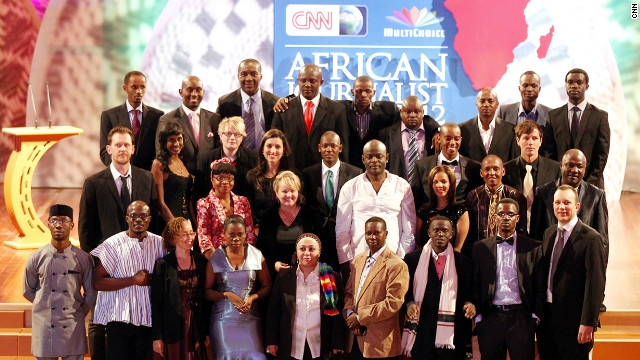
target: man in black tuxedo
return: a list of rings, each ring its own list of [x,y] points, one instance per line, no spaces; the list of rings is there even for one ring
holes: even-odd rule
[[[519,219],[519,205],[514,199],[504,198],[498,202],[497,213],[498,231],[496,236],[492,236],[475,243],[473,250],[473,263],[474,273],[473,288],[474,296],[473,301],[477,308],[476,329],[482,359],[506,359],[508,350],[511,359],[526,359],[533,360],[535,356],[535,327],[542,315],[545,291],[544,265],[542,261],[541,243],[516,232],[516,224]]]
[[[564,154],[561,165],[561,178],[536,188],[531,221],[532,236],[537,239],[542,240],[544,230],[556,224],[557,220],[553,212],[553,197],[559,185],[568,185],[578,190],[579,203],[589,205],[580,208],[577,213],[580,220],[600,233],[605,241],[605,248],[608,254],[608,211],[605,191],[583,180],[587,166],[586,156],[579,149],[571,149]]]
[[[472,282],[473,274],[471,260],[464,255],[454,251],[450,241],[453,236],[453,222],[444,216],[438,216],[431,220],[428,231],[429,241],[424,248],[415,250],[404,257],[410,275],[409,288],[405,297],[405,305],[407,312],[408,324],[417,322],[415,340],[412,346],[406,346],[403,350],[403,354],[409,354],[416,359],[430,358],[435,359],[466,359],[466,354],[471,345],[471,319],[476,315],[476,308],[472,302]],[[454,311],[454,317],[449,321],[441,321],[440,311],[444,310],[440,304],[451,307],[448,311]],[[455,305],[441,302],[443,296],[445,301],[452,301],[451,293],[455,293]],[[454,278],[457,280],[457,288],[447,286]],[[423,294],[419,294],[417,288],[424,288]],[[454,265],[447,270],[451,260]],[[455,349],[448,348],[447,345],[454,345]],[[405,331],[403,339],[409,334]],[[412,325],[404,325],[406,329]]]
[[[540,360],[573,359],[589,359],[589,353],[593,347],[593,336],[595,329],[599,324],[599,311],[604,297],[605,281],[605,253],[602,236],[595,230],[582,222],[577,215],[580,206],[576,189],[569,185],[562,185],[555,191],[553,207],[558,224],[547,229],[544,234],[542,249],[545,262],[545,268],[548,269],[546,299],[544,310],[537,336]]]
[[[432,155],[416,161],[416,176],[412,185],[417,210],[424,204],[430,202],[429,196],[430,192],[428,188],[429,174],[434,167],[444,164],[450,166],[456,177],[456,202],[463,202],[469,190],[474,189],[482,184],[482,180],[480,176],[481,164],[458,153],[462,141],[461,132],[459,125],[452,122],[447,122],[440,128],[439,139],[439,144],[440,152],[436,155]]]
[[[439,125],[434,119],[429,116],[424,116],[424,110],[422,101],[416,96],[408,96],[403,102],[400,114],[402,121],[380,131],[380,140],[386,145],[389,154],[388,171],[403,178],[412,184],[416,176],[415,167],[415,163],[427,155],[432,146],[432,138],[434,134],[438,132]]]
[[[480,162],[489,154],[496,155],[506,162],[519,156],[519,149],[515,140],[514,125],[496,117],[496,111],[499,105],[498,98],[494,90],[490,88],[486,88],[479,91],[477,96],[476,105],[479,115],[461,124],[460,124],[462,139],[463,140],[460,149],[460,154]]]
[[[182,82],[182,86],[179,92],[182,98],[182,104],[176,109],[164,115],[160,118],[156,135],[156,147],[159,134],[165,123],[172,122],[178,123],[182,127],[184,134],[184,146],[181,155],[184,164],[191,174],[197,174],[197,171],[207,171],[210,169],[197,169],[198,161],[202,155],[220,145],[220,141],[217,132],[220,120],[220,116],[215,113],[201,108],[200,105],[204,95],[204,91],[202,82],[197,76],[188,76]]]
[[[131,71],[126,74],[124,78],[123,90],[127,93],[127,101],[123,104],[102,112],[100,128],[100,154],[101,160],[106,167],[111,163],[111,156],[106,149],[108,142],[108,134],[114,127],[125,127],[132,130],[134,134],[133,145],[137,148],[131,159],[131,164],[139,168],[149,171],[156,154],[155,139],[159,119],[165,112],[141,103],[146,89],[146,76],[140,71]]]
[[[527,120],[535,121],[543,130],[545,125],[550,108],[537,102],[538,95],[541,89],[540,82],[540,78],[538,74],[532,71],[526,71],[521,75],[518,89],[521,95],[521,102],[500,106],[497,116],[515,126]]]
[[[585,155],[589,166],[586,170],[586,176],[585,181],[604,190],[604,182],[603,173],[608,159],[610,143],[610,129],[608,121],[608,113],[587,102],[584,95],[589,86],[589,77],[585,70],[575,68],[569,71],[565,78],[566,89],[569,100],[568,104],[550,111],[545,127],[542,147],[544,155],[554,160],[560,160],[560,156],[570,149],[580,149]]]
[[[344,106],[320,94],[319,90],[323,82],[322,71],[317,65],[307,64],[299,71],[298,82],[300,90],[300,96],[288,102],[289,109],[285,112],[277,112],[274,116],[272,128],[281,130],[286,136],[295,159],[295,164],[298,169],[303,169],[321,161],[321,157],[317,149],[321,136],[328,130],[334,131],[340,136],[343,149],[340,158],[344,161],[348,161],[349,157],[348,151],[349,147],[348,140],[349,133]]]
[[[140,200],[149,205],[153,219],[157,213],[157,194],[153,175],[149,172],[131,165],[130,160],[135,151],[133,143],[133,132],[127,127],[114,127],[107,136],[108,143],[105,149],[111,157],[111,164],[105,169],[87,178],[84,183],[80,201],[79,228],[79,239],[81,247],[88,254],[106,239],[128,228],[125,216],[126,209],[132,201]],[[92,322],[93,312],[89,326],[89,343],[90,351],[92,359],[105,359],[105,327]]]
[[[339,160],[338,156],[342,149],[339,136],[333,131],[327,131],[322,135],[318,149],[322,157],[322,161],[303,170],[304,182],[304,194],[308,204],[319,210],[323,218],[323,234],[318,234],[323,239],[323,250],[321,254],[321,260],[337,270],[339,266],[335,241],[336,237],[335,230],[337,207],[340,190],[347,181],[362,173],[361,169]]]
[[[521,151],[521,155],[517,158],[505,163],[505,175],[503,182],[521,192],[527,200],[527,233],[530,233],[531,213],[535,190],[537,187],[556,180],[560,177],[560,164],[553,160],[538,155],[542,140],[542,135],[541,128],[534,121],[526,120],[515,127],[516,139]]]
[[[270,129],[274,115],[273,107],[280,97],[260,88],[260,82],[262,78],[261,65],[259,61],[254,59],[245,59],[238,65],[238,79],[240,84],[240,88],[219,98],[216,112],[222,119],[234,116],[241,116],[245,121],[245,127],[247,135],[242,144],[249,149],[256,151],[266,130]]]

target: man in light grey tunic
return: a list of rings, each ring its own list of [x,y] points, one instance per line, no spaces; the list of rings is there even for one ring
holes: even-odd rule
[[[27,260],[24,279],[23,296],[33,304],[31,352],[38,359],[56,359],[60,357],[71,360],[82,359],[87,351],[85,324],[85,317],[96,302],[96,293],[93,287],[93,261],[90,255],[70,243],[70,230],[74,227],[72,207],[58,204],[50,208],[48,227],[52,235],[51,243],[44,246],[33,252]]]

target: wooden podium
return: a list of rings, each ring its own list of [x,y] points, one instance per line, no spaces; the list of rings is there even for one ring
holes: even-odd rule
[[[19,234],[17,238],[11,241],[5,241],[4,244],[15,249],[33,249],[38,248],[51,241],[51,235],[47,226],[40,220],[32,202],[31,185],[36,166],[45,152],[60,140],[70,136],[81,134],[83,130],[79,128],[70,126],[56,126],[52,127],[26,127],[6,128],[2,129],[3,132],[14,136],[14,149],[7,164],[4,182],[4,195],[7,209],[10,217]]]

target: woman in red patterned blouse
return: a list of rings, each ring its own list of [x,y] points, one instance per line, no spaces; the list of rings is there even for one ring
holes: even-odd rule
[[[208,196],[199,200],[197,204],[198,230],[199,245],[202,252],[208,259],[212,252],[224,243],[223,226],[225,219],[230,215],[234,214],[242,216],[246,222],[247,242],[254,245],[256,237],[254,229],[250,206],[246,197],[235,195],[231,190],[233,187],[236,174],[236,170],[228,158],[223,158],[212,163],[211,179],[213,187]]]

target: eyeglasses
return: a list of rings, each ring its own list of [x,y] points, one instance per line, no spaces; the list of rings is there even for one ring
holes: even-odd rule
[[[226,177],[214,176],[213,178],[217,181],[221,183],[229,183],[234,182],[234,177]]]
[[[138,219],[145,220],[149,218],[150,218],[151,215],[149,214],[135,214],[131,213],[126,215],[128,216],[128,217],[134,220]]]
[[[238,138],[243,137],[243,135],[239,133],[235,132],[227,131],[228,132],[223,132],[220,134],[224,135],[229,138],[233,137]]]
[[[55,226],[58,225],[64,225],[72,222],[72,220],[60,219],[51,219],[50,218],[49,223]]]
[[[182,238],[184,238],[182,239],[189,237],[189,238],[193,238],[197,235],[196,234],[195,232],[191,232],[187,233],[182,233],[177,235]]]
[[[509,213],[501,212],[496,214],[499,218],[505,218],[505,217],[509,219],[513,219],[514,217],[518,215],[518,214],[513,213]]]

